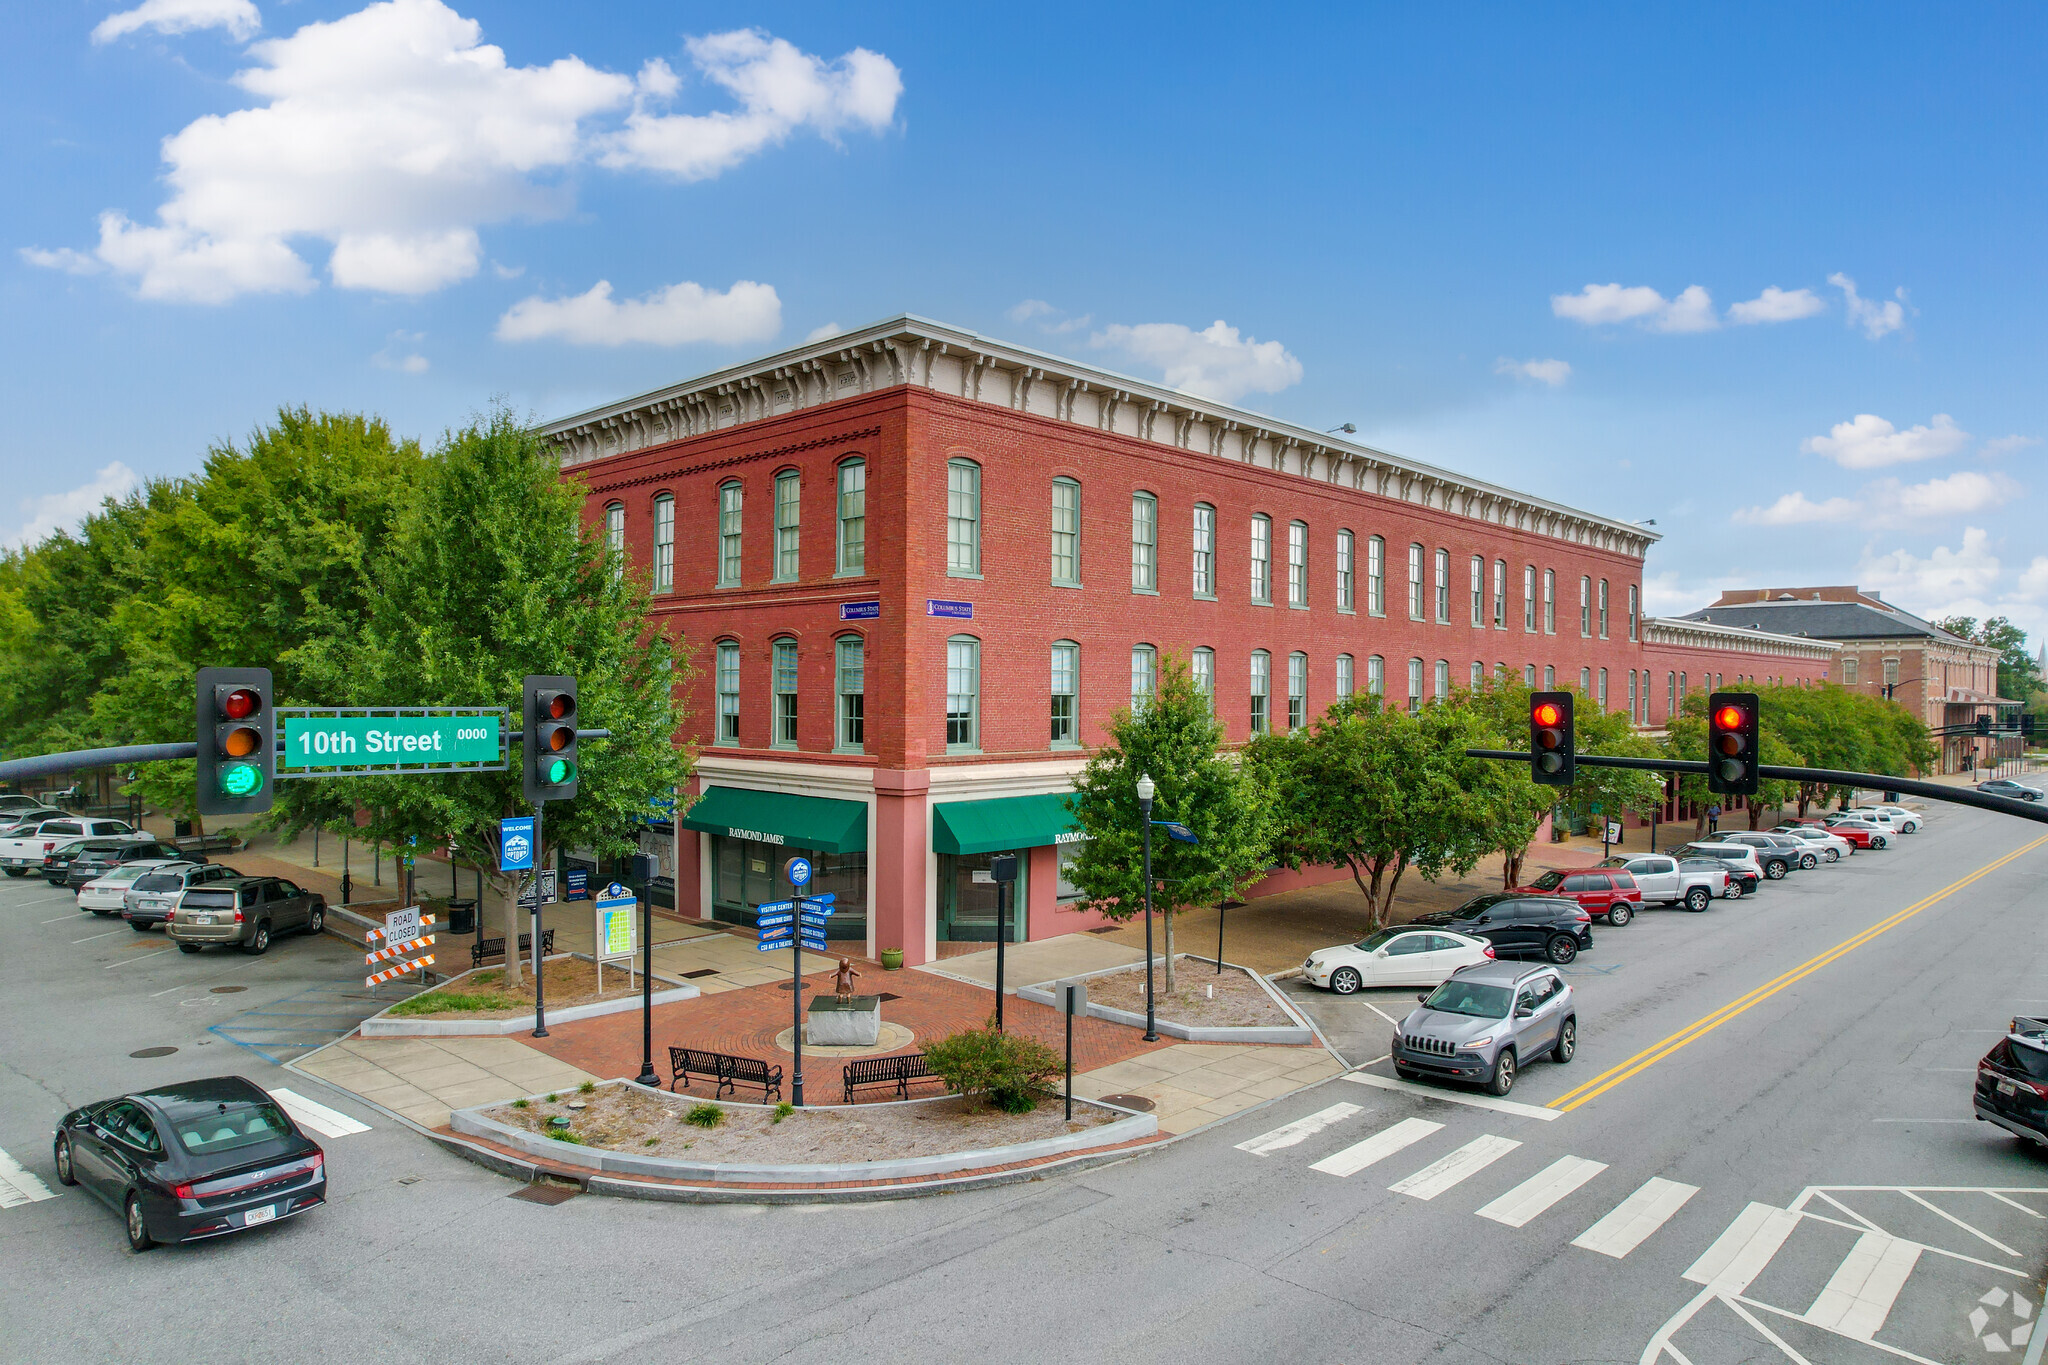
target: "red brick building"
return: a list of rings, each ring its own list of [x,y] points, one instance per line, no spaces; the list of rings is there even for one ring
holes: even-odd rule
[[[654,582],[657,618],[696,652],[690,703],[701,759],[670,858],[680,912],[751,923],[751,906],[787,892],[776,876],[786,855],[808,849],[844,912],[833,932],[927,961],[944,941],[993,936],[993,887],[977,877],[997,850],[1026,855],[1013,936],[1038,938],[1098,923],[1060,877],[1061,851],[1073,837],[1059,800],[1110,716],[1148,688],[1165,653],[1190,659],[1233,741],[1316,714],[1344,692],[1371,689],[1418,703],[1501,667],[1661,720],[1662,676],[1681,658],[1737,676],[1768,656],[1785,677],[1825,677],[1826,661],[1751,650],[1735,663],[1714,631],[1646,644],[1640,592],[1650,531],[1250,413],[908,316],[550,424],[566,470],[588,486],[588,514]]]

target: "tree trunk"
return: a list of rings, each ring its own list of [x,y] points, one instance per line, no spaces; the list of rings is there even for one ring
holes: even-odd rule
[[[1397,892],[1400,879],[1407,865],[1405,855],[1397,858],[1394,864],[1392,880],[1387,887],[1381,910],[1380,924],[1374,927],[1383,927],[1390,920],[1391,904]]]
[[[508,990],[518,991],[523,985],[522,966],[518,951],[521,909],[518,892],[521,876],[515,873],[507,880],[493,875],[491,881],[495,887],[503,880],[510,883],[503,888],[505,907],[505,964],[503,982]]]
[[[1520,850],[1504,850],[1502,890],[1511,889],[1520,883],[1520,876],[1526,857],[1527,847],[1525,844]]]

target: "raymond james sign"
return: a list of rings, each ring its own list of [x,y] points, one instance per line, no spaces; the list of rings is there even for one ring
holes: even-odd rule
[[[786,840],[783,834],[734,827],[727,827],[727,837],[784,846]]]

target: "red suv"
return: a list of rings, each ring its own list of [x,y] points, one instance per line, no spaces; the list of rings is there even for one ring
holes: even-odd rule
[[[1549,870],[1528,886],[1515,888],[1516,891],[1573,898],[1592,916],[1617,927],[1627,924],[1641,906],[1642,896],[1632,875],[1627,871],[1602,869],[1579,871]]]

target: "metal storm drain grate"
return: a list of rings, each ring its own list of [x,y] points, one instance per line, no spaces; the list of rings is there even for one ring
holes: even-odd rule
[[[559,1205],[579,1195],[582,1191],[577,1186],[552,1184],[532,1184],[512,1192],[509,1198],[550,1206]]]
[[[1155,1107],[1155,1101],[1142,1096],[1129,1094],[1113,1094],[1101,1097],[1100,1102],[1140,1112],[1151,1112]]]
[[[243,992],[247,990],[246,986],[234,985],[224,985],[210,988],[210,993],[223,995]]]
[[[685,979],[697,979],[705,977],[719,975],[718,969],[703,968],[687,972],[682,974]]]
[[[178,1048],[174,1046],[152,1046],[133,1051],[128,1055],[132,1058],[153,1058],[171,1055],[177,1052]]]

